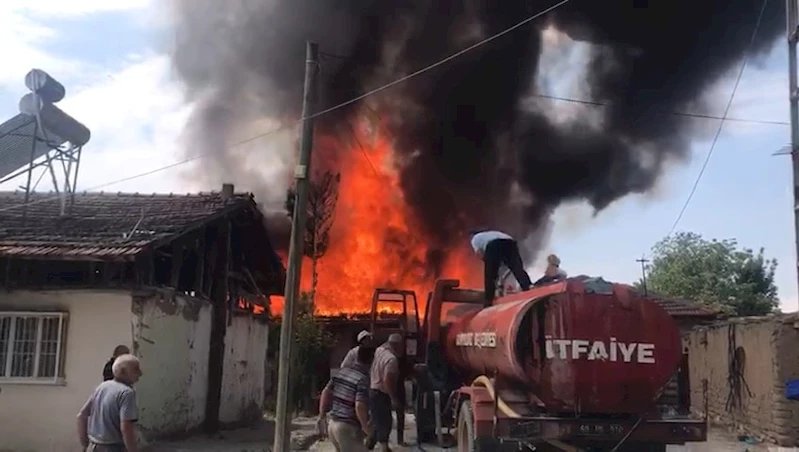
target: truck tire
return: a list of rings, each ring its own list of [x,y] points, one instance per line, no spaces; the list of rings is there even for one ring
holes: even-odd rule
[[[515,450],[510,444],[501,442],[492,438],[475,438],[473,409],[469,400],[465,400],[461,404],[458,417],[457,430],[457,452],[499,452],[509,450]]]

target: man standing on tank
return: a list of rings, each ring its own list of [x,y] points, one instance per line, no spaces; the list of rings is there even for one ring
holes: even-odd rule
[[[496,289],[496,283],[500,267],[504,264],[513,274],[519,283],[521,290],[529,290],[533,284],[524,268],[517,241],[507,234],[496,230],[476,230],[471,233],[471,245],[475,253],[484,260],[484,284],[486,305],[490,305],[494,298]]]

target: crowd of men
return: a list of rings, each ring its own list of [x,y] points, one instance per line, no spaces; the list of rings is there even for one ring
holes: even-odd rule
[[[358,345],[349,351],[343,360],[338,373],[332,377],[322,392],[319,409],[321,419],[327,422],[327,435],[338,452],[355,452],[375,449],[379,452],[391,451],[388,445],[393,423],[392,411],[398,411],[398,425],[404,404],[404,383],[401,378],[400,359],[404,351],[404,341],[400,334],[391,334],[386,342],[379,346],[374,346],[371,333],[363,330],[357,337]]]

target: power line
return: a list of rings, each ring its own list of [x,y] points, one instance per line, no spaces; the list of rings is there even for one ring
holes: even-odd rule
[[[785,121],[762,120],[724,117],[707,114],[692,113],[666,110],[654,110],[664,114],[691,118],[702,119],[722,120],[729,122],[733,122],[748,123],[770,125],[790,125],[790,123]],[[552,100],[600,107],[610,107],[614,105],[609,103],[571,98],[544,94],[532,94],[530,97],[540,98]]]
[[[744,55],[743,62],[739,71],[731,94],[713,140],[709,150],[694,184],[684,204],[666,237],[671,236],[679,223],[692,199],[701,180],[716,146],[725,121],[730,110],[741,79],[747,65],[749,53],[750,53],[755,41],[768,1],[764,0],[749,44],[746,52]]]
[[[263,133],[255,135],[234,143],[228,147],[232,148],[240,146],[290,128],[307,119],[316,118],[350,105],[434,69],[523,26],[569,2],[571,0],[563,0],[558,3],[504,30],[421,69],[329,108],[299,119],[295,122],[281,126]],[[177,162],[142,173],[101,184],[84,190],[85,191],[94,191],[114,185],[154,174],[186,164],[206,156],[201,154]],[[789,125],[785,122],[761,120],[727,118],[732,99],[731,98],[723,117],[708,115],[668,111],[664,111],[665,114],[703,119],[714,119],[747,123],[779,125]],[[567,102],[606,107],[613,105],[600,102],[584,100],[535,93],[534,97]],[[2,208],[0,212],[6,211],[25,206],[60,199],[58,195]],[[756,26],[755,35],[761,22],[766,3],[765,2]],[[734,95],[745,66],[745,61],[735,85]],[[327,57],[338,58],[346,58],[338,55],[322,54]],[[710,157],[710,153],[705,162],[705,167]],[[697,187],[695,183],[691,196]],[[370,160],[370,166],[376,171]],[[690,197],[683,209],[687,207]],[[682,211],[675,225],[682,215]]]
[[[364,93],[334,106],[300,119],[298,122],[318,117],[350,105],[408,80],[416,77],[445,64],[465,54],[499,38],[523,26],[569,2],[571,0],[563,0],[558,3],[502,31],[480,41],[453,54],[425,67],[393,81]],[[252,137],[249,141],[259,138],[267,134],[263,134],[258,136]]]
[[[203,156],[194,156],[180,161],[142,173],[98,185],[84,190],[84,192],[89,191],[95,191],[113,185],[144,177],[185,164],[202,157]],[[46,197],[37,200],[5,207],[0,209],[0,212],[4,212],[25,206],[39,204],[44,202],[56,200],[62,198],[56,194],[55,196]]]
[[[378,93],[431,70],[449,62],[473,50],[497,39],[568,3],[571,0],[563,0],[558,3],[535,14],[502,31],[450,55],[445,58],[414,72],[334,106],[299,119],[295,123],[301,123],[307,119],[313,119],[355,103],[374,94]],[[198,155],[169,165],[136,175],[102,184],[84,191],[92,191],[153,174],[182,165],[203,157],[203,155]],[[293,124],[279,127],[264,133],[256,135],[233,144],[229,147],[237,147],[278,132],[292,126]],[[60,199],[58,195],[35,201],[2,208],[0,212],[8,211],[12,209],[53,200]],[[331,53],[325,56],[333,56]]]

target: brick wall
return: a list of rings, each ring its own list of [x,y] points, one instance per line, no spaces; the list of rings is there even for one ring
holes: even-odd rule
[[[799,402],[788,401],[784,396],[784,382],[799,377],[799,316],[792,314],[775,316],[736,319],[707,326],[697,327],[687,335],[686,345],[688,349],[691,387],[691,407],[702,414],[705,408],[705,397],[703,381],[707,381],[707,410],[712,421],[737,427],[753,435],[783,446],[799,446]],[[743,361],[742,379],[737,379],[740,386],[740,404],[728,402],[734,398],[729,367],[731,355],[737,352]]]

